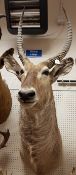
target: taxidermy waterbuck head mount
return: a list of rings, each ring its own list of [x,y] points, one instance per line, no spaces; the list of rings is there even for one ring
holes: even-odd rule
[[[13,55],[14,49],[12,48],[5,52],[4,54],[5,60],[4,58],[5,65],[7,70],[15,74],[21,82],[21,89],[18,94],[20,102],[26,104],[24,105],[28,106],[28,104],[33,104],[33,106],[37,104],[40,104],[41,106],[45,104],[47,97],[49,97],[49,95],[51,99],[51,87],[52,83],[56,81],[59,76],[63,74],[64,75],[68,73],[71,69],[74,63],[72,58],[71,57],[64,59],[63,59],[66,55],[71,45],[72,39],[72,28],[71,23],[68,17],[64,8],[63,6],[63,11],[66,18],[67,28],[67,35],[65,44],[61,52],[59,53],[55,56],[45,61],[40,63],[37,65],[35,65],[25,56],[23,48],[22,29],[22,24],[24,12],[24,9],[20,18],[20,20],[18,30],[17,42],[17,46],[19,57],[24,67],[24,71],[21,67],[13,57]],[[56,66],[55,61],[57,58],[60,62],[61,63],[57,65]]]

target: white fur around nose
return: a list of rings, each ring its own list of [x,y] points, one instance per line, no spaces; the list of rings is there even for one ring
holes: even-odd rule
[[[21,88],[21,91],[25,93],[26,92],[30,93],[28,92],[33,91],[36,93],[36,92],[35,88],[31,87],[30,88],[28,87],[24,88]]]

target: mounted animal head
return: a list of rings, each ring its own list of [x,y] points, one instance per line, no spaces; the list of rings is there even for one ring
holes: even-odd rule
[[[24,9],[23,11],[20,20],[18,29],[17,44],[18,51],[19,55],[19,57],[24,67],[24,70],[23,70],[13,57],[13,52],[14,50],[12,48],[5,52],[4,56],[5,56],[4,62],[7,70],[12,72],[20,79],[21,83],[21,89],[18,94],[19,98],[19,101],[25,105],[27,107],[29,107],[29,104],[32,104],[33,108],[35,106],[36,108],[37,106],[40,111],[40,107],[44,106],[44,105],[47,101],[47,100],[52,98],[52,86],[53,82],[55,82],[59,76],[63,74],[64,75],[68,73],[71,69],[73,65],[73,60],[74,59],[70,58],[63,59],[67,53],[71,45],[72,39],[72,29],[71,24],[67,16],[65,9],[63,8],[64,13],[66,18],[67,24],[67,36],[65,44],[61,52],[54,57],[47,60],[43,62],[38,64],[39,65],[34,65],[34,64],[30,62],[28,58],[26,58],[23,50],[22,41],[22,24],[24,12]],[[60,64],[56,65],[55,63],[56,59],[60,61]]]

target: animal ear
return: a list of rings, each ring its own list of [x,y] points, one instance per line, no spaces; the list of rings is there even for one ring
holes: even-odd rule
[[[60,64],[55,66],[51,71],[50,69],[50,74],[52,81],[52,83],[56,81],[60,75],[64,75],[68,74],[71,70],[74,63],[73,59],[70,57],[69,58],[62,60]]]
[[[4,65],[4,59],[8,54],[12,56],[14,52],[14,49],[12,48],[4,52],[0,58],[0,69],[2,69]]]
[[[18,63],[14,58],[13,56],[14,50],[12,47],[11,49],[7,50],[2,56],[3,59],[4,57],[4,63],[5,67],[7,70],[7,71],[11,72],[17,76],[19,80],[21,80],[21,76],[23,72],[24,73],[23,69],[21,67]]]

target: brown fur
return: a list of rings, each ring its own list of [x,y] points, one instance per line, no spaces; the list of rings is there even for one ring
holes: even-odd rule
[[[4,122],[4,120],[5,122],[8,117],[11,109],[12,103],[12,101],[10,91],[4,80],[2,78],[0,73],[0,124]]]
[[[61,161],[62,149],[62,145],[61,138],[57,122],[56,116],[56,112],[53,94],[52,87],[52,83],[57,80],[58,76],[62,74],[67,74],[71,69],[74,63],[73,59],[71,58],[63,59],[60,64],[55,66],[50,70],[44,62],[37,65],[29,64],[28,62],[28,66],[24,66],[24,73],[20,70],[22,69],[15,60],[14,58],[7,54],[5,60],[5,65],[8,71],[12,71],[13,69],[13,73],[21,80],[21,92],[27,94],[29,90],[33,89],[33,92],[35,92],[35,95],[33,100],[32,103],[26,100],[23,101],[23,99],[19,98],[21,108],[20,112],[21,112],[19,124],[20,125],[21,145],[21,154],[24,160],[24,164],[26,161],[30,167],[31,166],[37,175],[45,175],[51,171],[58,167]],[[48,70],[48,76],[47,74],[42,71],[44,70]],[[12,65],[12,61],[14,62],[14,66]]]
[[[51,87],[50,85],[51,81],[51,79],[48,75],[47,79],[45,75],[44,74],[42,78],[37,78],[38,71],[39,73],[41,68],[41,67],[37,65],[37,68],[36,66],[32,66],[34,67],[30,69],[25,78],[24,74],[22,77],[22,83],[21,88],[34,87],[37,93],[38,99],[38,100],[34,106],[29,105],[21,103],[21,109],[20,126],[20,130],[22,145],[22,149],[21,153],[23,158],[26,159],[28,159],[27,162],[30,163],[36,174],[41,175],[39,174],[43,175],[55,169],[59,164],[61,159],[62,149],[61,138],[58,127],[56,118],[56,114],[54,100]]]

